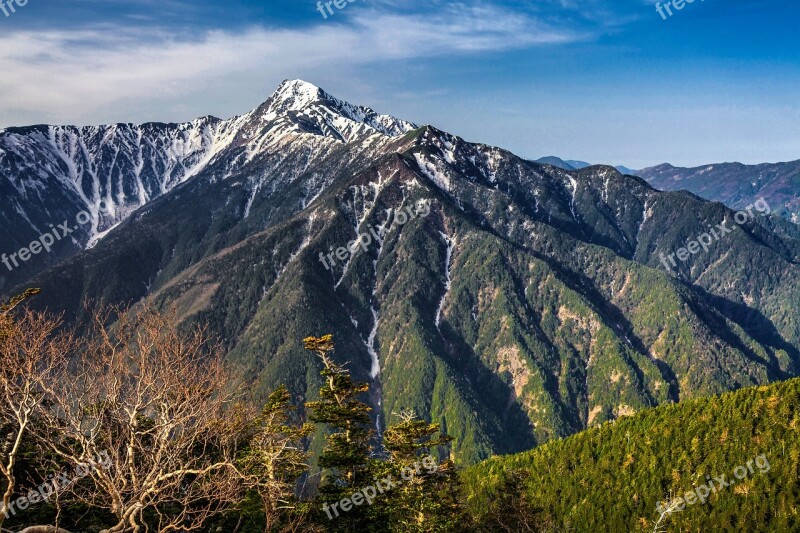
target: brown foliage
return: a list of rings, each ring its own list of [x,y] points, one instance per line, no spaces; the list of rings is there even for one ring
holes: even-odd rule
[[[2,308],[3,333],[0,337],[0,420],[5,434],[0,457],[0,469],[4,482],[2,506],[0,510],[0,526],[6,518],[2,511],[8,511],[17,484],[15,469],[23,441],[28,435],[35,421],[36,413],[45,405],[46,397],[43,391],[46,383],[53,378],[59,368],[64,368],[66,356],[74,350],[76,342],[73,336],[66,332],[57,332],[61,324],[59,319],[27,310],[18,318],[11,317],[10,311],[29,295],[29,291]]]
[[[92,468],[89,474],[91,481],[73,489],[74,496],[92,506],[107,509],[119,520],[108,532],[139,531],[143,526],[142,513],[148,509],[158,517],[157,531],[198,529],[210,517],[230,508],[240,499],[243,488],[242,477],[236,466],[236,455],[247,416],[244,408],[237,408],[238,395],[223,362],[220,351],[202,328],[183,335],[174,323],[174,316],[162,315],[149,308],[136,312],[114,308],[93,313],[93,331],[69,365],[61,365],[44,389],[53,404],[42,412],[43,423],[37,426],[37,437],[62,460],[75,464],[86,463],[101,454],[108,454],[111,468]]]

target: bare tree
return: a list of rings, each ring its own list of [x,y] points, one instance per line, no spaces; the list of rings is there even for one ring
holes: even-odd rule
[[[206,330],[199,328],[186,333],[179,331],[173,315],[162,315],[147,307],[137,312],[115,308],[93,313],[93,330],[72,362],[60,366],[45,387],[51,405],[42,411],[43,424],[37,426],[39,442],[45,443],[60,460],[73,464],[86,464],[102,454],[107,456],[111,468],[91,468],[85,481],[70,488],[72,496],[93,507],[110,510],[118,522],[105,533],[138,532],[152,527],[161,532],[198,530],[208,518],[232,507],[240,498],[246,481],[237,467],[236,456],[250,414],[247,408],[238,404],[238,392],[225,367],[218,346],[210,341]]]
[[[0,308],[0,423],[5,434],[0,453],[0,473],[5,484],[0,511],[0,527],[10,514],[15,514],[11,500],[18,487],[15,471],[24,439],[30,438],[30,430],[35,421],[36,413],[46,400],[41,386],[63,362],[67,354],[73,350],[76,342],[71,333],[57,332],[62,322],[58,319],[27,310],[19,317],[12,316],[12,311],[27,298],[38,293],[38,289],[30,289]],[[40,531],[60,531],[57,526],[40,526]]]

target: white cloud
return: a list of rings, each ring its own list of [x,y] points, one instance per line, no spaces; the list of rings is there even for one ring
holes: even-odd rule
[[[103,26],[80,30],[25,31],[0,36],[0,127],[35,122],[80,123],[126,119],[119,116],[120,110],[169,108],[189,111],[198,107],[189,101],[206,88],[266,79],[273,80],[337,68],[344,70],[366,64],[390,60],[409,60],[455,53],[466,54],[562,43],[586,38],[576,32],[554,28],[529,16],[493,7],[452,6],[432,16],[391,14],[363,6],[352,5],[347,25],[328,21],[305,29],[281,29],[254,27],[242,32],[209,31],[192,39],[175,37],[162,30]]]

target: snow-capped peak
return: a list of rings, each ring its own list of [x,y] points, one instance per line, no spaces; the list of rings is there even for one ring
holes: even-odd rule
[[[273,103],[271,107],[281,107],[285,110],[300,110],[310,105],[327,96],[322,89],[308,82],[301,80],[284,80],[269,100]]]
[[[300,80],[285,80],[263,105],[250,112],[227,120],[206,116],[184,123],[113,124],[104,126],[40,126],[0,129],[0,186],[8,183],[6,208],[0,209],[0,219],[11,221],[16,233],[40,234],[58,212],[68,217],[85,210],[90,218],[81,236],[74,239],[77,247],[92,246],[133,212],[179,185],[203,173],[211,180],[221,180],[243,171],[246,166],[257,160],[260,169],[280,164],[284,158],[274,156],[301,146],[305,160],[327,153],[339,143],[367,141],[360,145],[376,147],[416,128],[414,124],[339,100],[313,84]],[[7,242],[8,248],[18,247],[21,243]]]
[[[402,135],[416,128],[415,124],[387,115],[380,115],[368,107],[356,106],[332,96],[313,84],[302,80],[284,80],[268,100],[251,115],[262,126],[279,127],[288,131],[310,133],[330,137],[346,142],[350,142],[366,136],[377,134],[392,136]]]

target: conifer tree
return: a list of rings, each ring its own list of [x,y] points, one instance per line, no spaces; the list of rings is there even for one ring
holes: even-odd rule
[[[370,427],[370,407],[358,398],[370,388],[367,384],[354,382],[349,372],[332,359],[334,348],[332,334],[318,338],[310,337],[304,339],[304,346],[319,357],[324,367],[321,372],[325,381],[320,390],[320,400],[305,404],[311,412],[309,418],[314,423],[329,425],[334,431],[326,437],[326,443],[319,459],[319,466],[324,469],[319,496],[323,504],[336,503],[374,482],[371,474],[370,445],[373,433]],[[367,531],[368,517],[368,505],[354,506],[331,524],[330,530]]]
[[[552,524],[546,524],[541,518],[541,509],[537,508],[525,497],[529,474],[523,471],[512,471],[504,474],[499,484],[485,511],[485,515],[470,528],[480,533],[506,532],[511,533],[533,533],[539,531],[546,531],[552,529]]]
[[[308,454],[304,448],[305,440],[313,431],[312,424],[294,425],[289,423],[293,409],[291,402],[291,395],[286,386],[282,385],[270,395],[260,415],[251,423],[249,441],[239,461],[243,472],[254,481],[253,485],[260,497],[263,507],[266,531],[279,531],[298,524],[304,519],[303,506],[295,497],[297,481],[308,469]]]
[[[389,455],[388,460],[381,465],[384,471],[396,477],[401,482],[381,503],[375,514],[385,514],[389,531],[406,532],[434,532],[457,531],[462,511],[459,501],[460,485],[454,464],[449,458],[439,462],[436,451],[448,445],[453,439],[440,431],[440,424],[431,424],[417,418],[411,410],[399,413],[400,423],[389,427],[384,435],[384,446]]]

